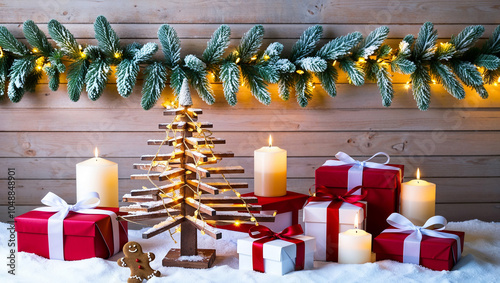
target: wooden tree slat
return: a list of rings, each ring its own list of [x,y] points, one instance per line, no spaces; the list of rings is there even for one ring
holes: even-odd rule
[[[229,184],[225,182],[206,182],[205,184],[218,189],[231,189],[229,188],[238,189],[243,189],[248,188],[248,183],[236,182],[229,182]]]
[[[226,166],[224,167],[204,167],[203,169],[207,170],[210,174],[233,174],[244,173],[244,168],[240,166]]]
[[[168,213],[167,210],[163,210],[152,212],[147,213],[129,214],[124,216],[120,216],[120,218],[122,218],[126,220],[137,222],[138,221],[142,221],[152,219],[162,218],[166,218],[170,216],[176,216],[180,214],[180,211],[175,209],[168,209]]]
[[[157,188],[140,189],[136,190],[132,190],[130,191],[132,196],[151,195],[156,195],[163,192],[164,193],[168,193],[175,190],[179,189],[183,184],[183,182],[178,182],[174,183],[160,186]]]
[[[124,206],[120,207],[120,211],[127,212],[132,211],[151,212],[169,208],[174,206],[180,203],[180,199],[162,199],[164,200],[155,201],[148,203],[138,203],[134,205]]]
[[[219,194],[219,189],[215,187],[203,182],[199,182],[198,180],[187,180],[187,183],[192,186],[193,190],[194,189],[198,188],[204,191],[213,195],[215,195]]]
[[[158,228],[154,227],[147,231],[142,234],[142,238],[144,239],[148,239],[166,231],[182,223],[186,219],[183,217],[179,217],[181,218],[174,219],[170,218],[158,224]]]
[[[155,172],[164,172],[167,168],[168,167],[164,164],[159,164],[152,166],[150,165],[152,164],[143,164],[135,163],[134,165],[133,163],[133,168],[136,169],[140,170],[144,170],[148,171],[149,170]]]
[[[190,143],[188,144],[199,146],[197,145],[216,144],[225,144],[226,142],[226,140],[221,138],[215,138],[207,137],[207,139],[202,138],[198,138],[190,137],[188,138],[186,138],[186,142]]]
[[[141,156],[141,160],[146,161],[152,161],[153,159],[156,161],[166,161],[172,159],[176,159],[184,156],[184,152],[182,151],[175,151],[172,153],[163,154],[153,155],[143,155]]]
[[[192,158],[197,162],[199,161],[206,162],[208,161],[208,157],[205,155],[199,152],[192,150],[186,150],[184,154]]]
[[[136,203],[142,202],[146,202],[157,201],[161,198],[157,195],[147,195],[133,196],[130,194],[126,194],[122,196],[122,201],[125,202],[138,202]]]
[[[253,204],[258,203],[258,199],[255,197],[239,197],[241,198],[234,196],[218,196],[206,195],[202,195],[199,200],[203,203],[213,204],[218,203],[230,203],[239,204],[246,203]]]
[[[251,219],[252,215],[248,213],[236,212],[216,212],[218,213],[214,216],[205,216],[203,217],[207,220],[221,220],[232,221],[247,222],[251,222]],[[274,222],[275,218],[273,215],[255,213],[253,216],[258,222]]]
[[[215,228],[208,225],[202,221],[193,217],[188,215],[189,216],[185,216],[186,221],[187,220],[199,230],[204,232],[211,237],[215,239],[219,239],[222,238],[222,233]]]
[[[245,211],[246,209],[244,204],[233,204],[219,203],[215,203],[217,204],[212,204],[209,206],[217,211]],[[253,204],[249,204],[249,209],[252,211],[262,211],[262,206],[260,205]]]
[[[209,206],[205,204],[201,203],[196,200],[192,198],[186,198],[186,203],[190,206],[197,210],[198,209],[203,213],[210,216],[216,215],[216,210]]]

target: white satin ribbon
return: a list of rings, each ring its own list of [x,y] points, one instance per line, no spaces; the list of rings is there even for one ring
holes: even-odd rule
[[[70,211],[85,214],[100,214],[109,215],[111,219],[113,235],[113,254],[116,254],[120,250],[119,231],[119,226],[115,212],[105,210],[93,209],[98,206],[100,202],[99,196],[97,192],[91,192],[87,194],[85,198],[74,205],[69,205],[61,198],[50,191],[41,201],[44,204],[48,206],[46,207],[35,208],[36,211],[57,212],[48,219],[49,258],[53,259],[64,260],[63,223],[64,220]]]
[[[355,187],[362,185],[363,175],[363,168],[366,167],[370,168],[379,169],[395,170],[400,171],[400,168],[391,166],[384,165],[389,163],[390,157],[387,153],[383,152],[379,152],[375,154],[368,159],[363,161],[359,161],[354,159],[347,154],[343,152],[339,152],[334,156],[339,160],[327,160],[322,166],[333,166],[348,165],[352,165],[348,172],[348,182],[347,189],[348,191]],[[368,161],[379,155],[383,155],[387,157],[387,161],[382,164]],[[361,194],[360,189],[353,194],[357,195]]]
[[[398,213],[393,213],[387,218],[387,222],[392,226],[397,228],[395,229],[386,229],[381,233],[406,233],[411,234],[404,239],[403,254],[403,262],[408,263],[419,264],[420,260],[420,248],[422,239],[422,235],[441,238],[449,238],[457,240],[457,257],[456,259],[453,253],[455,263],[461,258],[461,246],[460,237],[454,234],[439,231],[444,230],[448,220],[441,216],[434,216],[428,219],[423,226],[415,226],[412,222],[402,215]],[[437,229],[432,230],[426,229],[429,227],[435,225],[442,225],[442,227]]]

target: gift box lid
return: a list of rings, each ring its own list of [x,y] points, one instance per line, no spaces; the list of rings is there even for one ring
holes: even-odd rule
[[[292,259],[296,257],[296,248],[294,243],[278,239],[265,243],[263,249],[263,255],[264,259],[275,261],[281,261],[288,257],[292,258]],[[237,253],[252,256],[252,245],[254,241],[259,240],[251,237],[245,237],[247,238],[238,239],[237,244]],[[305,242],[305,246],[306,254],[314,252],[316,248],[315,242],[315,238],[308,236],[301,235],[293,237],[293,238],[301,240]]]
[[[303,210],[303,218],[304,222],[316,222],[325,223],[327,219],[327,209],[331,202],[327,201],[320,201],[318,202],[314,201],[308,203]],[[362,223],[364,219],[364,213],[363,208],[349,203],[343,202],[339,210],[339,223],[354,223],[355,218],[358,213],[358,224]],[[365,204],[366,209],[366,201],[361,201],[359,202]]]
[[[377,169],[365,167],[363,170],[363,185],[364,187],[393,189],[398,187],[403,178],[404,169],[404,165],[392,164],[386,164],[386,166],[390,166],[400,168],[400,171],[396,170],[382,169]],[[342,165],[338,166],[322,166],[315,170],[315,176],[316,186],[339,187],[347,187],[348,179],[348,172],[352,165]]]
[[[69,212],[63,223],[63,227],[64,235],[72,235],[94,237],[96,236],[96,231],[95,226],[104,227],[111,221],[109,215],[103,214],[85,214],[73,212]],[[18,233],[24,233],[47,234],[48,226],[47,224],[50,217],[56,213],[52,212],[45,212],[32,210],[15,218],[15,228]],[[104,210],[109,210],[114,212],[118,215],[122,215],[125,213],[119,213],[117,208],[97,208]]]
[[[422,258],[429,258],[437,260],[448,260],[452,250],[455,255],[456,253],[456,248],[455,239],[449,238],[440,238],[423,235],[421,243],[420,256]],[[373,247],[373,251],[378,254],[401,255],[403,254],[403,245],[404,241],[409,234],[401,233],[382,233],[374,239]],[[464,239],[465,233],[460,231],[443,230],[439,232],[454,234],[460,237],[461,250],[463,251]]]
[[[287,191],[287,195],[280,197],[262,197],[256,196],[252,193],[243,194],[242,196],[251,197],[257,197],[258,201],[258,205],[261,206],[263,211],[274,210],[278,213],[283,213],[291,211],[296,211],[301,210],[308,198],[308,195]]]

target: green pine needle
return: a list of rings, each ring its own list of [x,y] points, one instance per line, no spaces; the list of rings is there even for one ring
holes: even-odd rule
[[[71,32],[68,30],[56,20],[52,19],[48,24],[48,29],[49,33],[52,38],[61,49],[65,53],[72,58],[79,58],[81,55],[79,46]]]
[[[123,50],[123,58],[126,59],[134,59],[134,57],[139,51],[139,50],[144,46],[136,42],[133,42],[133,43],[126,45],[124,49]],[[145,53],[142,53],[139,57],[143,54]],[[153,44],[157,45],[154,43],[153,43]],[[149,44],[151,43],[146,43]]]
[[[452,44],[448,44],[444,43],[446,44],[440,44],[438,45],[435,53],[437,58],[437,60],[444,60],[446,61],[451,59],[457,52],[454,45]]]
[[[484,32],[484,27],[480,25],[474,26],[468,26],[461,32],[456,36],[452,36],[450,43],[453,44],[456,50],[457,54],[462,54],[474,45]]]
[[[283,44],[282,44],[278,42],[273,42],[265,50],[263,55],[267,55],[268,56],[272,59],[274,59],[280,55],[283,50],[284,47]]]
[[[452,73],[450,68],[447,66],[438,62],[432,63],[430,69],[435,78],[438,83],[442,84],[446,91],[456,98],[461,99],[465,98],[465,91],[463,87],[458,80],[456,76]]]
[[[477,69],[475,65],[469,62],[463,61],[454,61],[451,65],[453,71],[460,79],[464,84],[471,87],[483,85],[483,80],[481,74]]]
[[[215,102],[215,99],[214,94],[209,81],[207,78],[207,72],[205,71],[197,72],[199,71],[192,71],[192,70],[188,73],[188,77],[190,77],[190,84],[195,88],[199,95],[202,99],[204,101],[208,104],[211,105]]]
[[[21,100],[25,92],[25,91],[24,87],[16,87],[14,83],[11,80],[8,85],[8,89],[7,93],[9,98],[12,102],[17,103]]]
[[[27,75],[26,80],[24,86],[24,90],[27,91],[31,92],[35,92],[36,88],[36,86],[41,78],[42,78],[42,72],[35,69],[34,71]]]
[[[307,30],[306,29],[299,39],[292,48],[290,60],[291,62],[295,62],[309,55],[313,52],[322,36],[323,30],[322,26],[318,25],[309,27]]]
[[[164,52],[165,62],[166,66],[172,69],[179,63],[180,59],[180,52],[181,48],[180,44],[180,40],[175,30],[168,24],[164,24],[159,28],[158,33],[158,37],[162,46],[163,54]],[[180,91],[180,85],[179,88]]]
[[[256,25],[249,30],[249,31],[244,34],[237,49],[237,53],[239,58],[244,62],[248,62],[258,51],[261,46],[264,33],[264,29],[262,25]]]
[[[354,85],[359,86],[364,84],[364,74],[363,70],[351,59],[349,58],[345,58],[339,61],[340,68],[347,73],[347,76],[349,83]]]
[[[133,57],[133,61],[137,64],[143,63],[151,59],[153,55],[157,52],[159,46],[155,43],[146,43],[146,44],[138,49],[135,50],[137,50],[134,55]]]
[[[430,86],[431,78],[428,69],[425,67],[420,65],[416,69],[414,73],[410,76],[412,84],[413,95],[419,109],[423,111],[427,110],[429,106],[430,100]]]
[[[278,83],[278,88],[279,96],[282,100],[286,101],[289,99],[291,91],[295,84],[294,79],[294,77],[290,74],[286,74],[282,75],[279,82]]]
[[[316,73],[316,75],[320,81],[323,88],[328,94],[329,96],[334,97],[335,97],[337,93],[336,86],[336,81],[338,78],[338,73],[335,67],[334,67],[330,64],[329,64],[324,72]]]
[[[176,66],[172,71],[171,75],[170,76],[170,87],[171,87],[173,91],[175,96],[176,96],[180,93],[182,85],[183,82],[186,77],[186,75],[184,71],[180,66]]]
[[[98,16],[94,24],[95,36],[99,43],[98,45],[107,55],[111,57],[116,56],[116,54],[121,54],[119,43],[119,38],[107,20],[104,16]]]
[[[217,64],[224,53],[229,44],[231,32],[229,26],[225,25],[221,25],[214,33],[211,38],[207,43],[207,47],[203,53],[202,57],[204,62],[208,64]]]
[[[249,65],[241,65],[241,72],[245,83],[250,89],[253,96],[260,102],[268,106],[271,102],[271,97],[269,92],[267,88],[267,84],[259,74],[257,69],[253,66]]]
[[[59,87],[60,81],[60,73],[57,71],[55,71],[55,73],[53,75],[49,76],[49,88],[53,91],[57,91]]]
[[[1,47],[5,50],[20,56],[23,56],[29,53],[29,51],[27,47],[22,43],[17,40],[4,26],[0,26],[0,47]]]
[[[14,60],[14,61],[11,67],[9,76],[10,80],[9,89],[11,85],[15,86],[18,90],[24,88],[27,76],[34,70],[35,66],[36,57],[32,56],[27,56],[27,57]]]
[[[68,94],[71,100],[75,102],[79,100],[82,91],[85,83],[85,79],[89,66],[89,61],[81,59],[72,63],[69,67],[67,76],[68,82],[67,88],[68,86]]]
[[[474,62],[475,65],[479,67],[483,67],[488,70],[495,70],[499,68],[500,66],[500,58],[496,56],[488,54],[482,54],[478,56]]]
[[[415,44],[413,51],[413,57],[417,60],[428,60],[432,58],[435,52],[435,47],[438,35],[436,30],[434,30],[433,23],[427,22],[423,24],[420,30],[417,38]]]
[[[380,66],[377,73],[376,74],[376,79],[382,98],[382,102],[383,106],[388,107],[392,104],[392,100],[394,95],[394,92],[391,77],[387,69],[382,66]]]
[[[385,26],[381,26],[373,31],[364,39],[358,45],[353,52],[354,56],[352,57],[357,58],[362,57],[366,59],[376,51],[384,41],[387,37],[389,33],[389,28]]]
[[[23,31],[25,36],[27,40],[30,45],[36,48],[45,56],[49,56],[53,49],[48,41],[46,36],[38,27],[32,20],[26,20],[23,25]]]
[[[91,63],[89,67],[85,78],[86,90],[89,98],[93,101],[97,100],[102,94],[104,90],[108,80],[108,76],[110,71],[110,67],[105,61],[101,60],[96,60]]]
[[[222,82],[224,94],[225,98],[229,105],[234,106],[237,102],[237,98],[236,96],[239,89],[240,81],[239,82],[240,76],[240,72],[238,67],[235,63],[230,61],[226,61],[221,65],[220,70],[219,77]]]
[[[128,97],[132,92],[134,87],[137,80],[137,76],[139,72],[139,66],[136,62],[129,59],[123,59],[119,64],[116,70],[117,84],[117,89],[119,94],[123,97]]]
[[[312,75],[308,72],[304,72],[303,74],[299,76],[296,82],[295,87],[295,91],[298,104],[302,107],[306,107],[307,106],[309,101],[312,97],[312,93],[313,89],[312,84]]]
[[[154,62],[145,69],[145,80],[143,85],[142,94],[141,105],[143,109],[148,110],[152,108],[156,103],[161,95],[162,92],[165,87],[166,83],[167,75],[167,70],[162,64],[158,62]]]
[[[313,72],[322,72],[326,70],[327,66],[327,62],[321,58],[319,57],[307,57],[298,61],[298,62],[302,69]]]
[[[492,35],[484,45],[483,44],[482,52],[488,54],[496,54],[500,53],[500,25],[498,26],[497,26]]]
[[[315,55],[327,60],[332,60],[330,61],[336,60],[342,56],[344,56],[360,42],[362,38],[361,32],[354,32],[347,35],[339,37],[329,42],[322,47]]]
[[[190,54],[191,55],[188,55],[184,58],[185,66],[192,70],[192,71],[200,73],[203,72],[205,72],[207,67],[205,63],[194,55]]]

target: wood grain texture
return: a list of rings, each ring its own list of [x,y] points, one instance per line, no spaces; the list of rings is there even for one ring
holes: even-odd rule
[[[411,179],[417,167],[421,168],[424,179],[437,184],[437,213],[452,221],[478,218],[487,221],[500,221],[500,101],[500,87],[487,86],[490,97],[484,100],[468,88],[464,100],[456,100],[439,85],[431,85],[431,106],[427,112],[418,111],[411,91],[404,86],[409,76],[397,74],[393,76],[395,94],[391,108],[383,108],[377,85],[370,81],[360,87],[349,85],[344,73],[340,72],[336,98],[330,98],[318,84],[307,108],[299,108],[292,94],[289,101],[281,101],[275,84],[268,85],[273,99],[270,106],[261,105],[244,86],[239,90],[237,106],[229,107],[224,97],[221,83],[212,82],[217,103],[208,107],[192,89],[194,106],[205,110],[198,120],[212,122],[214,136],[224,138],[227,142],[214,148],[220,152],[234,152],[235,158],[222,161],[221,166],[242,165],[246,173],[231,174],[230,182],[247,185],[238,185],[240,192],[253,191],[253,150],[266,144],[268,135],[272,133],[275,144],[288,150],[288,190],[306,194],[314,181],[314,170],[338,151],[344,151],[362,161],[376,152],[383,151],[391,154],[391,162],[405,164],[405,181]],[[242,35],[255,24],[263,24],[265,29],[263,48],[276,41],[284,44],[283,56],[288,56],[292,46],[305,29],[314,24],[321,24],[325,30],[319,46],[334,38],[357,30],[366,35],[380,25],[387,25],[391,30],[387,44],[395,48],[406,34],[417,35],[420,27],[426,21],[434,22],[441,41],[446,41],[470,24],[482,24],[486,29],[478,45],[483,43],[500,23],[498,1],[427,1],[309,1],[289,0],[267,1],[196,1],[99,1],[91,0],[61,1],[51,0],[40,2],[21,0],[1,3],[0,22],[25,43],[21,23],[29,18],[35,21],[43,31],[47,32],[47,22],[54,17],[65,25],[81,44],[95,44],[93,24],[97,16],[104,13],[121,39],[122,45],[134,42],[159,42],[156,33],[162,23],[172,24],[181,39],[182,56],[193,53],[200,56],[214,30],[222,24],[229,24],[232,30],[230,45],[226,54],[237,46]],[[147,145],[147,139],[163,140],[165,133],[158,129],[158,123],[170,123],[172,116],[163,116],[160,103],[174,99],[172,92],[167,86],[160,97],[160,101],[150,112],[140,108],[142,73],[130,98],[123,98],[117,94],[114,74],[99,101],[90,101],[84,91],[79,102],[71,102],[67,95],[66,76],[62,76],[59,91],[49,91],[46,76],[34,93],[27,93],[20,103],[11,103],[5,95],[0,98],[0,169],[0,210],[0,221],[6,221],[7,168],[16,167],[16,210],[19,214],[40,205],[40,199],[51,190],[71,203],[75,201],[75,164],[91,157],[94,146],[98,146],[102,156],[119,164],[120,197],[132,190],[151,185],[146,180],[130,180],[130,174],[144,173],[133,169],[133,163],[140,163],[140,154],[156,154],[157,145]],[[154,58],[163,58],[160,49]],[[222,182],[217,176],[209,182]]]

